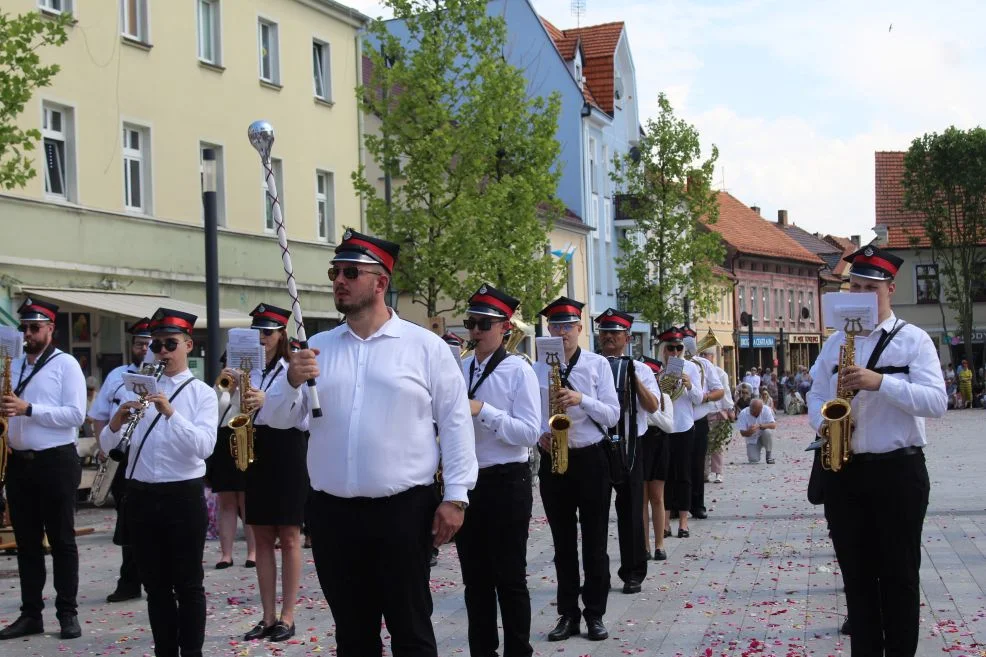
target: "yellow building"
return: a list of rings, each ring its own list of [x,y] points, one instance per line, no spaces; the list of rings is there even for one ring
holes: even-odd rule
[[[143,0],[5,0],[4,9],[13,13],[71,11],[74,17],[65,46],[43,50],[42,59],[62,67],[50,86],[37,91],[18,121],[23,127],[40,129],[44,138],[34,165],[39,174],[22,189],[0,196],[0,215],[18,231],[5,230],[0,247],[0,307],[9,317],[27,294],[61,304],[68,327],[83,315],[93,331],[88,341],[60,331],[62,346],[106,369],[124,349],[123,325],[161,305],[183,307],[205,318],[202,164],[204,152],[214,156],[217,165],[220,287],[223,326],[242,325],[248,312],[260,301],[289,307],[270,208],[265,195],[259,156],[246,139],[246,126],[260,117],[271,122],[276,132],[273,166],[281,196],[303,308],[314,329],[330,325],[337,319],[325,274],[332,248],[346,226],[362,227],[362,209],[349,178],[361,162],[360,115],[355,95],[361,59],[360,30],[368,18],[332,0],[200,0],[180,3]]]
[[[729,376],[731,386],[735,387],[737,381],[736,374],[736,352],[734,338],[734,296],[733,291],[735,280],[735,276],[723,268],[715,267],[716,273],[724,279],[725,283],[721,288],[720,302],[715,313],[709,316],[699,319],[693,326],[697,334],[697,340],[701,341],[711,327],[722,347],[718,351],[718,366],[723,368]]]

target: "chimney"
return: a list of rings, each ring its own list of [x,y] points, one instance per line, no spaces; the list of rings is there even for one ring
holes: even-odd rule
[[[750,209],[756,213],[758,215],[760,215],[761,211],[761,208],[758,206],[751,206]]]
[[[860,248],[861,244],[861,242],[860,235],[854,235],[850,236],[850,241],[858,248]]]
[[[777,217],[777,224],[780,226],[788,226],[788,214],[787,210],[778,210]]]

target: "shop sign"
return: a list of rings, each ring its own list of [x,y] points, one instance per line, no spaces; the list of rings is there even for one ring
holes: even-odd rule
[[[819,334],[793,334],[789,336],[789,344],[820,344],[821,340]]]
[[[773,348],[776,341],[774,336],[754,335],[753,338],[753,348]],[[749,335],[745,334],[740,334],[740,348],[749,348]]]

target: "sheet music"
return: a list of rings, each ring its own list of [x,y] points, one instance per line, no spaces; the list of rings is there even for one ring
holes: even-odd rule
[[[137,395],[148,395],[158,393],[158,381],[152,376],[139,374],[128,372],[123,373],[123,380],[126,390]]]
[[[851,326],[855,326],[855,331],[866,331],[874,329],[879,322],[877,296],[875,292],[846,293],[842,292],[830,292],[824,294],[822,298],[823,321],[826,327],[833,328],[837,330],[846,330],[847,323]]]
[[[668,375],[680,377],[682,375],[685,361],[679,357],[671,357],[662,371],[662,375]]]
[[[567,365],[567,357],[565,353],[563,341],[562,337],[547,336],[545,337],[537,337],[535,341],[537,354],[537,362],[550,367],[555,358],[557,358],[559,366],[563,367]]]
[[[0,356],[8,356],[14,359],[22,358],[23,350],[24,338],[23,333],[11,327],[0,326]]]
[[[239,328],[228,329],[227,356],[226,362],[228,367],[239,369],[245,366],[250,370],[263,369],[266,363],[264,346],[260,343],[260,333],[259,329]]]

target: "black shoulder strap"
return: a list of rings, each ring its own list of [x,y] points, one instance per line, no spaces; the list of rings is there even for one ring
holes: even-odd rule
[[[49,344],[45,351],[40,358],[30,374],[26,379],[19,381],[17,386],[14,391],[15,396],[21,397],[25,389],[30,382],[50,361],[59,356],[64,354],[64,352],[60,352],[56,354],[52,354],[55,348],[53,344]],[[21,379],[27,363],[27,357],[25,356],[22,366],[20,375]]]
[[[144,434],[140,445],[134,458],[130,463],[131,465],[130,472],[125,478],[132,479],[138,461],[148,437],[151,432],[161,418],[160,412],[154,419]],[[183,389],[195,380],[194,375],[180,385],[171,396],[168,403],[172,403]]]
[[[902,320],[897,320],[890,332],[884,332],[869,359],[865,369],[875,370],[880,357],[890,342],[907,323]]]
[[[561,373],[561,379],[563,386],[573,391],[577,391],[571,384],[568,378],[568,376],[578,361],[581,353],[581,349],[577,348],[565,371]],[[586,417],[592,422],[601,433],[604,440],[609,440],[609,432],[586,412]]]
[[[474,373],[477,368],[477,362],[474,356],[470,369],[470,387],[468,391],[468,397],[470,400],[474,399],[476,393],[481,385],[493,372],[496,368],[508,355],[504,347],[500,346],[491,356],[479,378],[473,386],[472,381]]]

